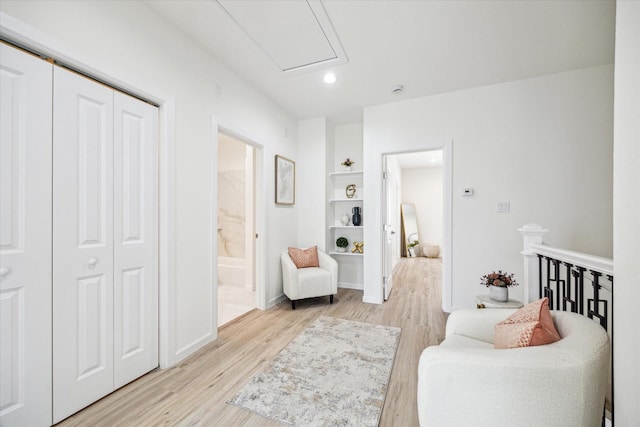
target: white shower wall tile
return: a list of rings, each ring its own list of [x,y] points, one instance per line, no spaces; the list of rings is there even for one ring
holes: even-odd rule
[[[244,170],[220,171],[218,175],[219,180],[218,209],[218,255],[228,257],[241,258],[245,258],[245,189],[246,185],[245,174]]]

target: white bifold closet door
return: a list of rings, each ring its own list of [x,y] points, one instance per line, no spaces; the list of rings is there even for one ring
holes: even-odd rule
[[[55,67],[54,74],[53,140],[53,422],[58,422],[130,381],[155,368],[158,362],[157,208],[157,108],[66,70]]]
[[[52,65],[26,53],[0,43],[0,426],[39,426],[51,424],[51,191],[51,145]]]

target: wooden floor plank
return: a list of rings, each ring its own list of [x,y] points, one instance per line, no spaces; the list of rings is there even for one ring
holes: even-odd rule
[[[219,338],[173,368],[154,371],[127,385],[62,422],[60,426],[235,426],[281,426],[281,424],[226,403],[254,374],[258,372],[311,323],[321,315],[403,328],[379,426],[418,426],[416,396],[418,359],[423,349],[430,345],[439,344],[444,338],[446,316],[441,309],[441,259],[405,258],[394,269],[394,287],[389,300],[381,305],[362,303],[362,291],[340,289],[332,306],[326,297],[299,301],[295,311],[291,310],[288,300],[266,311],[254,310],[219,330]]]

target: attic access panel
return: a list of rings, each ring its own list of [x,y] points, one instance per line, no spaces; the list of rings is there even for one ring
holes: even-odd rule
[[[246,0],[242,1],[226,0],[217,0],[218,3],[238,25],[265,53],[283,72],[307,70],[345,63],[347,59],[328,17],[319,0],[294,1],[286,0]]]

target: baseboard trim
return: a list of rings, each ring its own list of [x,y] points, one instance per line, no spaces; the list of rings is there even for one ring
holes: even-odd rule
[[[176,352],[175,359],[175,364],[188,357],[207,344],[213,341],[217,338],[217,330],[213,333],[208,333],[200,338],[195,340],[182,348]]]
[[[383,302],[373,298],[368,298],[365,296],[363,296],[363,302],[367,303],[376,304],[380,304]]]
[[[268,301],[267,305],[267,309],[272,307],[286,299],[286,296],[282,293]]]
[[[338,283],[338,288],[352,289],[357,290],[364,290],[364,285],[359,283],[339,282]]]

